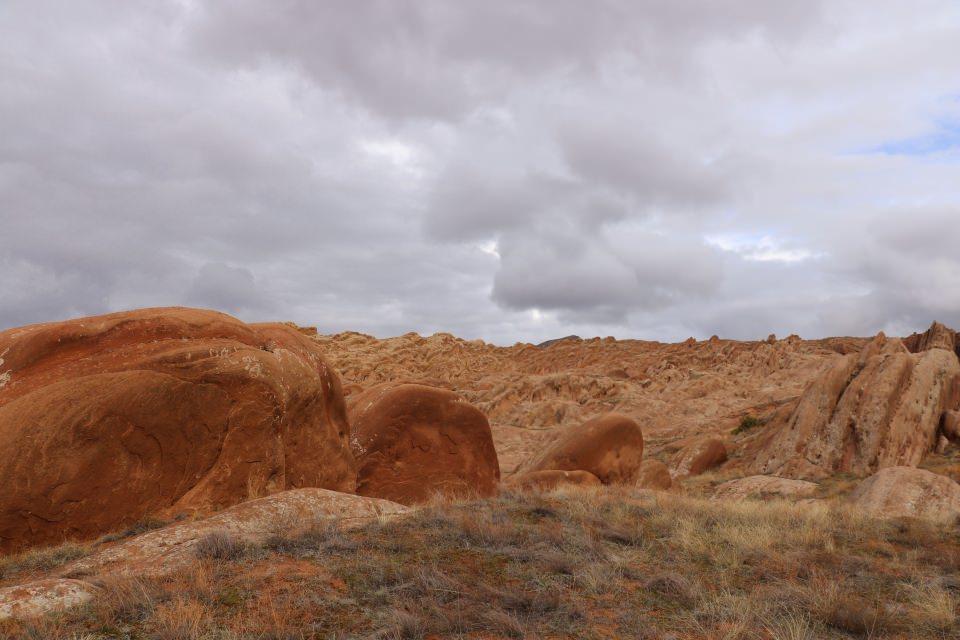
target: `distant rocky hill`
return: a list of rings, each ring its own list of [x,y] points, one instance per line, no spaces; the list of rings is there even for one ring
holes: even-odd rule
[[[747,415],[763,417],[785,403],[795,400],[815,377],[846,354],[856,353],[870,340],[862,338],[801,339],[793,336],[780,340],[755,341],[711,340],[670,344],[651,341],[569,337],[536,345],[519,343],[505,348],[475,340],[467,341],[442,332],[426,338],[412,333],[384,340],[353,332],[316,336],[326,358],[341,375],[347,392],[387,381],[416,382],[455,390],[482,410],[491,422],[503,472],[509,474],[558,428],[575,425],[604,412],[626,413],[639,421],[654,452],[667,443],[693,435],[728,434]]]

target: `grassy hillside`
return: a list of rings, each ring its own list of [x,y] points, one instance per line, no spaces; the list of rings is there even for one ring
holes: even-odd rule
[[[342,531],[332,524],[292,537],[280,531],[265,544],[253,547],[224,535],[204,539],[193,567],[161,578],[127,578],[105,583],[96,602],[44,620],[0,623],[0,631],[12,638],[298,639],[303,638],[641,638],[678,639],[960,638],[960,530],[913,521],[885,522],[868,519],[842,508],[771,503],[726,503],[605,488],[540,495],[507,493],[493,500],[434,504],[409,516]],[[42,552],[33,552],[32,561],[6,562],[20,572],[40,572],[45,566]]]

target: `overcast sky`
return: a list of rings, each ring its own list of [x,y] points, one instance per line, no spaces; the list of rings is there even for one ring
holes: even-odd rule
[[[328,332],[351,329],[381,336],[442,331],[502,343],[542,340],[571,333],[676,340],[689,336],[751,338],[798,333],[805,337],[914,331],[936,318],[960,329],[960,4],[954,0],[853,1],[695,0],[388,0],[74,1],[0,1],[0,328],[143,306],[180,304],[216,308],[249,320],[292,320]]]

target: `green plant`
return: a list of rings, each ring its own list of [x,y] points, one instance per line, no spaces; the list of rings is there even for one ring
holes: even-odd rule
[[[763,424],[761,420],[751,415],[745,415],[741,420],[739,424],[732,432],[733,435],[737,435],[751,430]]]

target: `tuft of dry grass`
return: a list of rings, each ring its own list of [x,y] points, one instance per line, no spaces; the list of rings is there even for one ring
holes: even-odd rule
[[[109,583],[95,602],[53,618],[0,624],[0,636],[61,639],[78,637],[237,638],[704,638],[758,640],[960,638],[960,530],[910,521],[881,522],[832,505],[808,506],[775,501],[727,503],[608,487],[565,489],[544,495],[509,492],[488,500],[436,501],[405,517],[372,522],[350,530],[325,522],[296,535],[277,534],[256,550],[229,536],[213,535],[199,544],[195,565],[164,577]]]
[[[18,576],[50,570],[63,565],[73,560],[86,556],[90,553],[90,546],[73,542],[65,542],[56,546],[29,550],[18,554],[0,556],[0,580]]]
[[[246,551],[246,546],[243,541],[232,534],[222,531],[214,531],[205,535],[198,540],[195,547],[195,554],[199,559],[220,560],[236,560],[243,556]]]

